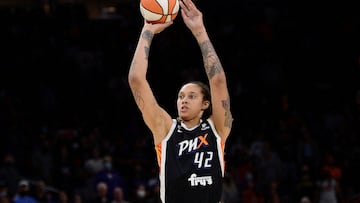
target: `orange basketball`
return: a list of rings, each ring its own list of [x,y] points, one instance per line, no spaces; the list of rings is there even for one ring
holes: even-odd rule
[[[179,4],[178,0],[140,0],[140,11],[142,15],[147,22],[154,23],[163,23],[173,21],[176,17],[178,13],[179,9]]]

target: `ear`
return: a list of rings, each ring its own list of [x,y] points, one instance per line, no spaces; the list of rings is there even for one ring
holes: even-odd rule
[[[201,110],[205,110],[209,108],[210,102],[208,101],[204,101],[203,104],[203,106]]]

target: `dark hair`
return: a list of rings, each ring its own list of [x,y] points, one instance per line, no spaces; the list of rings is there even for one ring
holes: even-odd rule
[[[209,101],[210,104],[208,108],[204,110],[202,117],[202,119],[206,119],[209,118],[212,113],[211,97],[210,90],[208,85],[200,81],[191,81],[184,83],[183,86],[186,84],[194,84],[199,86],[203,95],[203,100],[205,101]]]

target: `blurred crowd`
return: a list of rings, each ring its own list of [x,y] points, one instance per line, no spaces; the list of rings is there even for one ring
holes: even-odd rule
[[[0,90],[0,203],[40,202],[45,203],[127,203],[159,203],[158,167],[151,135],[140,118],[127,84],[127,71],[142,21],[137,2],[120,1],[114,10],[105,10],[98,18],[89,19],[84,4],[74,3],[54,5],[48,11],[41,5],[33,7],[0,7],[1,32]],[[204,12],[205,21],[228,76],[234,120],[234,129],[227,143],[226,157],[226,172],[223,197],[224,203],[355,203],[360,202],[360,142],[359,29],[358,15],[348,3],[337,7],[337,16],[326,11],[320,12],[317,4],[302,13],[303,7],[293,7],[282,1],[238,1],[230,6],[215,0],[210,3],[196,0]],[[202,63],[199,51],[190,34],[184,31],[181,18],[177,18],[172,29],[160,34],[168,35],[162,42],[154,42],[154,55],[150,68],[149,76],[155,92],[160,92],[159,102],[174,115],[176,96],[167,93],[176,91],[184,80],[201,79]],[[227,12],[220,16],[218,10]]]

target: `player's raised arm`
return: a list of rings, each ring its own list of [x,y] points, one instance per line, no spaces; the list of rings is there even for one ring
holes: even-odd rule
[[[219,134],[224,140],[226,140],[231,130],[233,118],[230,109],[230,99],[228,91],[226,77],[222,65],[216,52],[210,40],[206,29],[203,22],[203,16],[202,14],[191,0],[180,0],[181,14],[185,24],[190,30],[196,39],[200,47],[203,58],[204,67],[209,81],[210,89],[211,93],[212,113],[211,119],[212,119]]]
[[[151,44],[154,36],[162,31],[167,27],[173,22],[161,24],[152,24],[145,22],[144,23],[132,61],[129,72],[128,77],[128,81],[133,95],[136,103],[138,107],[142,114],[144,121],[149,128],[153,132],[154,140],[155,144],[159,143],[166,134],[171,124],[171,118],[158,104],[146,77],[148,67],[149,59],[149,53]]]

